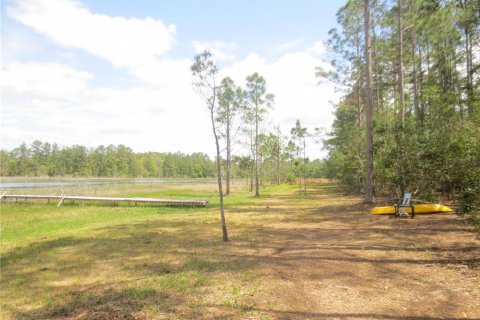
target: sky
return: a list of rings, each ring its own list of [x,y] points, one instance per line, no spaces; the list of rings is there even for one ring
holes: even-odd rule
[[[247,75],[257,72],[265,78],[268,92],[275,95],[275,104],[263,128],[267,131],[278,125],[286,136],[298,118],[310,132],[319,127],[329,129],[333,120],[333,103],[340,97],[331,84],[319,83],[315,76],[315,66],[328,67],[326,41],[330,29],[336,26],[336,12],[345,1],[291,0],[276,1],[264,0],[224,1],[90,0],[5,0],[1,2],[1,120],[0,136],[1,148],[10,150],[24,142],[29,144],[35,140],[55,142],[61,146],[82,145],[89,147],[124,144],[137,152],[203,152],[213,156],[215,148],[208,111],[192,88],[191,66],[195,55],[205,50],[211,50],[220,69],[219,78],[229,76],[239,85],[244,86]],[[322,157],[321,145],[312,143],[306,151],[311,158]]]

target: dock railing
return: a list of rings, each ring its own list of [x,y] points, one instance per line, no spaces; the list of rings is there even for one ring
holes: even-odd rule
[[[106,197],[77,196],[65,195],[9,195],[4,192],[0,198],[1,201],[8,200],[16,200],[14,201],[23,200],[55,200],[59,201],[57,205],[60,206],[66,201],[100,202],[113,203],[145,204],[154,204],[170,206],[190,206],[194,207],[199,206],[205,206],[208,204],[208,200],[194,200],[172,199],[145,198]]]

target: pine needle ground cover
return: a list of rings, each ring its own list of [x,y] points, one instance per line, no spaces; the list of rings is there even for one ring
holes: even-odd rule
[[[214,185],[132,186],[106,190],[102,193],[128,197],[191,198],[208,199],[211,203],[205,208],[178,208],[143,206],[104,206],[76,203],[58,207],[40,202],[1,204],[1,319],[317,319],[441,319],[475,319],[480,317],[480,242],[477,234],[456,215],[434,215],[398,220],[387,217],[373,217],[368,214],[370,207],[363,205],[360,198],[340,194],[329,184],[310,185],[307,196],[300,196],[297,187],[292,185],[268,186],[261,190],[262,197],[256,198],[242,186],[237,186],[226,200],[230,242],[222,242],[217,199]]]

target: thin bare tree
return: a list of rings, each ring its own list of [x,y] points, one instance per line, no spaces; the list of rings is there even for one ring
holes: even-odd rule
[[[193,79],[193,87],[197,93],[204,101],[210,114],[211,124],[216,146],[216,160],[217,176],[220,206],[221,223],[223,235],[223,241],[228,241],[228,235],[225,218],[224,209],[224,199],[222,183],[221,164],[221,158],[219,140],[219,136],[217,132],[216,119],[218,110],[217,101],[217,82],[218,69],[213,59],[212,54],[208,51],[204,51],[204,52],[195,56],[195,61],[191,68]]]
[[[370,36],[370,26],[369,22],[370,16],[370,7],[369,0],[364,0],[364,12],[365,52],[366,70],[365,74],[366,78],[366,85],[365,89],[366,93],[365,105],[366,111],[366,178],[365,203],[374,203],[373,166],[373,118],[372,85],[371,43]]]

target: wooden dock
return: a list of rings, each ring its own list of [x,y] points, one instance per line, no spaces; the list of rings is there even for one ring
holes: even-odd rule
[[[170,199],[148,198],[131,198],[109,197],[72,196],[70,195],[8,195],[4,193],[0,197],[0,201],[9,200],[48,200],[46,201],[54,200],[58,201],[57,207],[61,205],[66,201],[96,202],[117,203],[142,204],[153,204],[169,206],[187,206],[191,207],[204,206],[208,204],[208,200],[178,200]]]

